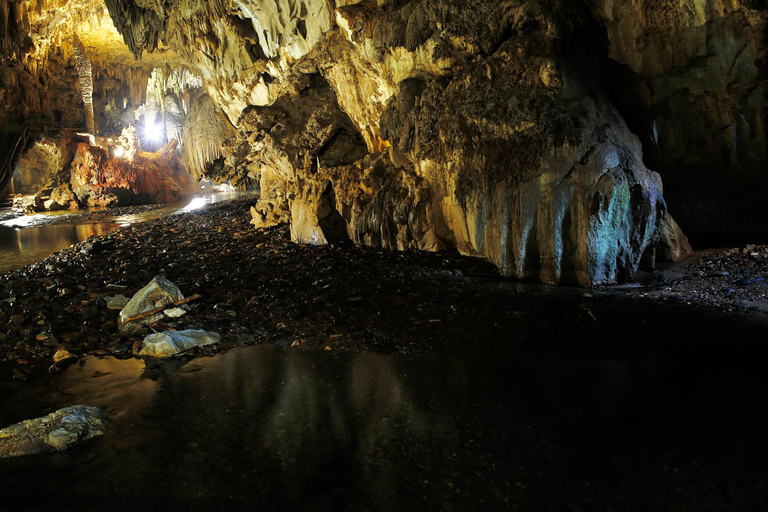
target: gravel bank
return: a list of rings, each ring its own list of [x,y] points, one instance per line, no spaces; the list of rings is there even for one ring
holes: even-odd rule
[[[205,329],[222,334],[220,345],[193,350],[190,357],[209,354],[236,346],[267,343],[290,349],[309,348],[387,353],[492,354],[544,354],[615,357],[662,350],[756,345],[755,337],[765,332],[761,306],[768,284],[762,278],[767,267],[768,248],[703,253],[688,262],[643,277],[643,284],[588,290],[517,283],[501,277],[489,263],[451,253],[385,252],[345,245],[316,247],[292,244],[286,227],[257,231],[249,225],[248,209],[257,199],[251,196],[127,227],[85,241],[33,265],[0,276],[0,361],[5,361],[2,377],[33,378],[35,363],[48,367],[56,350],[131,357],[142,334],[125,337],[117,333],[117,311],[106,307],[108,298],[120,294],[130,297],[159,273],[177,284],[185,295],[201,294],[187,315],[151,326],[156,331],[171,329]]]

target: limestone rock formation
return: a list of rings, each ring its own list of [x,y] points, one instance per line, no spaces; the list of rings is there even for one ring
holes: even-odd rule
[[[120,312],[119,317],[120,328],[121,332],[134,332],[144,325],[148,325],[164,318],[163,313],[158,313],[139,320],[128,322],[126,320],[157,308],[165,306],[184,298],[183,294],[175,284],[163,276],[158,275],[128,301]]]
[[[71,186],[81,204],[91,206],[113,206],[129,204],[168,203],[190,195],[198,190],[195,181],[186,171],[177,153],[178,141],[172,140],[156,153],[148,153],[138,152],[132,160],[119,158],[108,158],[107,154],[102,148],[84,143],[78,144],[76,154],[71,166]]]
[[[199,192],[197,180],[187,172],[178,149],[179,140],[172,139],[154,153],[140,151],[139,136],[131,125],[119,138],[103,137],[94,138],[95,146],[89,138],[64,132],[56,138],[44,137],[38,139],[19,157],[11,183],[13,192],[36,196],[23,202],[29,212],[49,210],[74,209],[93,206],[112,206],[151,203],[170,203]],[[105,147],[115,156],[111,159]]]
[[[50,195],[50,199],[44,205],[46,210],[50,211],[66,209],[70,209],[72,210],[80,208],[80,204],[69,183],[65,183],[53,189]]]
[[[356,243],[394,249],[458,249],[463,253],[492,259],[506,275],[546,282],[601,284],[633,276],[645,254],[653,254],[666,215],[659,177],[644,167],[640,145],[618,114],[579,68],[559,62],[555,47],[557,19],[531,3],[516,8],[488,5],[477,13],[461,15],[457,4],[423,2],[383,13],[366,5],[337,11],[337,19],[346,30],[327,34],[327,41],[307,56],[302,69],[317,72],[292,77],[295,90],[277,98],[270,107],[251,107],[240,119],[241,139],[252,147],[248,158],[260,167],[263,196],[252,215],[258,227],[290,217],[292,238],[297,242],[322,243],[349,237]],[[478,29],[487,19],[502,20],[485,35],[455,27],[465,39],[458,47],[449,24],[443,32],[433,29],[453,16]],[[412,19],[403,40],[396,28]]]
[[[296,242],[328,243],[340,240],[390,249],[454,249],[494,261],[505,274],[538,281],[591,285],[632,277],[642,262],[651,265],[660,239],[680,230],[663,230],[667,215],[659,174],[672,212],[693,241],[768,236],[760,192],[768,183],[764,101],[766,6],[757,0],[616,1],[612,0],[479,0],[470,7],[460,0],[215,0],[208,2],[136,0],[77,0],[84,13],[80,19],[66,11],[57,24],[49,10],[13,10],[2,39],[6,49],[1,101],[12,108],[8,127],[33,113],[82,123],[70,42],[73,32],[81,39],[93,66],[94,108],[101,126],[160,121],[166,137],[180,139],[185,161],[192,174],[243,186],[258,181],[263,195],[251,214],[257,228],[289,221]],[[133,167],[104,162],[112,183],[133,182]],[[63,78],[55,93],[51,77],[59,70]],[[125,188],[109,186],[101,192],[119,196]],[[41,34],[34,42],[23,38],[26,33]]]
[[[109,420],[109,415],[100,408],[90,406],[76,405],[58,410],[44,417],[27,420],[0,430],[0,458],[15,457],[64,450],[75,444],[104,434]]]
[[[672,262],[677,262],[692,254],[693,250],[689,242],[687,237],[671,215],[667,214],[666,222],[660,238],[657,254],[661,261]]]
[[[42,136],[33,142],[27,150],[17,160],[11,180],[11,189],[14,193],[30,195],[36,194],[52,183],[56,182],[59,174],[66,166],[72,157],[66,140]]]
[[[200,346],[204,346],[218,343],[220,339],[220,334],[203,330],[188,329],[180,331],[167,331],[159,333],[150,334],[144,338],[142,348],[138,355],[162,358],[167,358],[186,351],[192,348]]]
[[[190,172],[198,180],[207,174],[216,174],[212,168],[224,155],[221,147],[224,140],[234,136],[237,132],[221,109],[212,101],[208,95],[201,95],[192,105],[182,127],[182,150],[185,163]]]
[[[768,6],[763,2],[747,0],[664,2],[647,0],[634,2],[591,0],[590,4],[595,16],[605,28],[609,44],[609,57],[630,71],[612,77],[617,101],[644,144],[648,163],[661,173],[670,210],[692,238],[707,243],[729,243],[752,238],[768,239],[768,227],[763,206],[763,192],[768,185],[766,123],[766,74],[768,70],[765,36],[768,25]]]

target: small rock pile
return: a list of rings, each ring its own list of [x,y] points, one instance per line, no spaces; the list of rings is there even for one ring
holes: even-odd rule
[[[733,314],[753,312],[768,312],[768,245],[747,244],[743,247],[699,251],[684,261],[677,264],[665,266],[658,270],[650,281],[646,281],[646,287],[635,288],[635,293],[647,298],[656,299],[663,298],[701,306],[711,310],[717,310]]]

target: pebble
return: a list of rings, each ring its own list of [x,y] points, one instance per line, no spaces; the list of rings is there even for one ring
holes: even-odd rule
[[[113,350],[114,354],[119,355],[127,354],[132,352],[133,346],[133,342],[122,342],[115,345]]]
[[[107,309],[114,310],[121,310],[127,304],[130,299],[122,294],[119,294],[114,296],[108,296],[104,298]]]
[[[15,314],[10,317],[10,321],[14,324],[17,325],[21,325],[27,321],[27,317],[25,315],[21,314]]]
[[[82,315],[86,320],[95,318],[99,313],[98,308],[94,305],[90,305],[82,309]]]
[[[77,359],[77,356],[66,350],[61,349],[56,351],[53,356],[53,360],[55,364],[62,363],[60,362]]]

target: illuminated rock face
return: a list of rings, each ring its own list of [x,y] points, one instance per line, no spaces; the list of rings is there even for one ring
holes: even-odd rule
[[[305,243],[324,243],[349,237],[354,243],[392,249],[457,250],[492,260],[504,274],[530,280],[586,285],[608,283],[634,275],[644,256],[652,259],[666,214],[659,176],[644,167],[640,145],[618,114],[578,66],[560,62],[556,53],[557,19],[530,6],[507,12],[495,3],[471,14],[445,2],[446,13],[425,2],[383,12],[368,5],[336,11],[340,29],[332,32],[301,63],[302,74],[290,78],[292,87],[266,107],[253,106],[241,116],[239,142],[229,143],[232,148],[250,147],[248,153],[233,165],[261,175],[262,197],[252,213],[256,227],[290,219],[292,239]],[[482,35],[465,29],[484,26],[488,19],[499,20]],[[470,27],[450,27],[449,20],[460,15]]]
[[[765,14],[758,0],[689,1],[525,0],[517,2],[438,0],[213,0],[208,2],[136,0],[106,0],[106,5],[78,0],[85,19],[111,16],[98,38],[86,34],[71,15],[54,28],[47,10],[12,15],[8,34],[33,66],[12,60],[8,83],[28,84],[24,97],[17,86],[5,87],[5,98],[47,112],[60,102],[52,91],[51,70],[66,69],[71,57],[66,34],[74,30],[83,41],[94,67],[94,107],[106,125],[163,112],[167,132],[182,136],[184,157],[192,174],[240,183],[260,182],[263,196],[253,210],[253,224],[261,227],[289,221],[296,242],[325,243],[349,237],[355,243],[393,249],[452,249],[493,260],[505,274],[532,280],[586,285],[611,282],[634,274],[642,261],[651,263],[667,217],[658,170],[666,182],[670,208],[684,230],[716,236],[737,225],[745,234],[768,229],[759,201],[743,201],[740,191],[757,196],[767,183],[764,122]],[[663,253],[684,236],[678,227],[665,233]],[[21,36],[25,30],[41,34],[31,49]],[[34,66],[43,66],[44,88],[35,81]],[[66,71],[67,89],[74,89],[77,77]]]
[[[621,79],[615,79],[617,103],[643,142],[647,163],[662,174],[669,209],[694,242],[716,245],[768,238],[764,194],[768,186],[768,146],[766,138],[766,78],[768,63],[765,34],[768,3],[760,0],[691,0],[680,2],[594,0],[590,2],[595,18],[606,27],[610,58],[632,70]]]
[[[55,181],[58,174],[71,158],[71,154],[68,154],[66,143],[49,138],[43,137],[34,142],[28,150],[21,155],[15,167],[11,183],[11,189],[14,193],[28,195],[37,193],[48,184]]]
[[[71,166],[71,186],[80,203],[85,206],[114,206],[130,204],[163,203],[173,202],[196,191],[196,184],[179,161],[176,152],[177,141],[172,141],[156,154],[137,154],[132,161],[116,158],[109,159],[102,148],[83,143],[77,144],[77,150]]]

